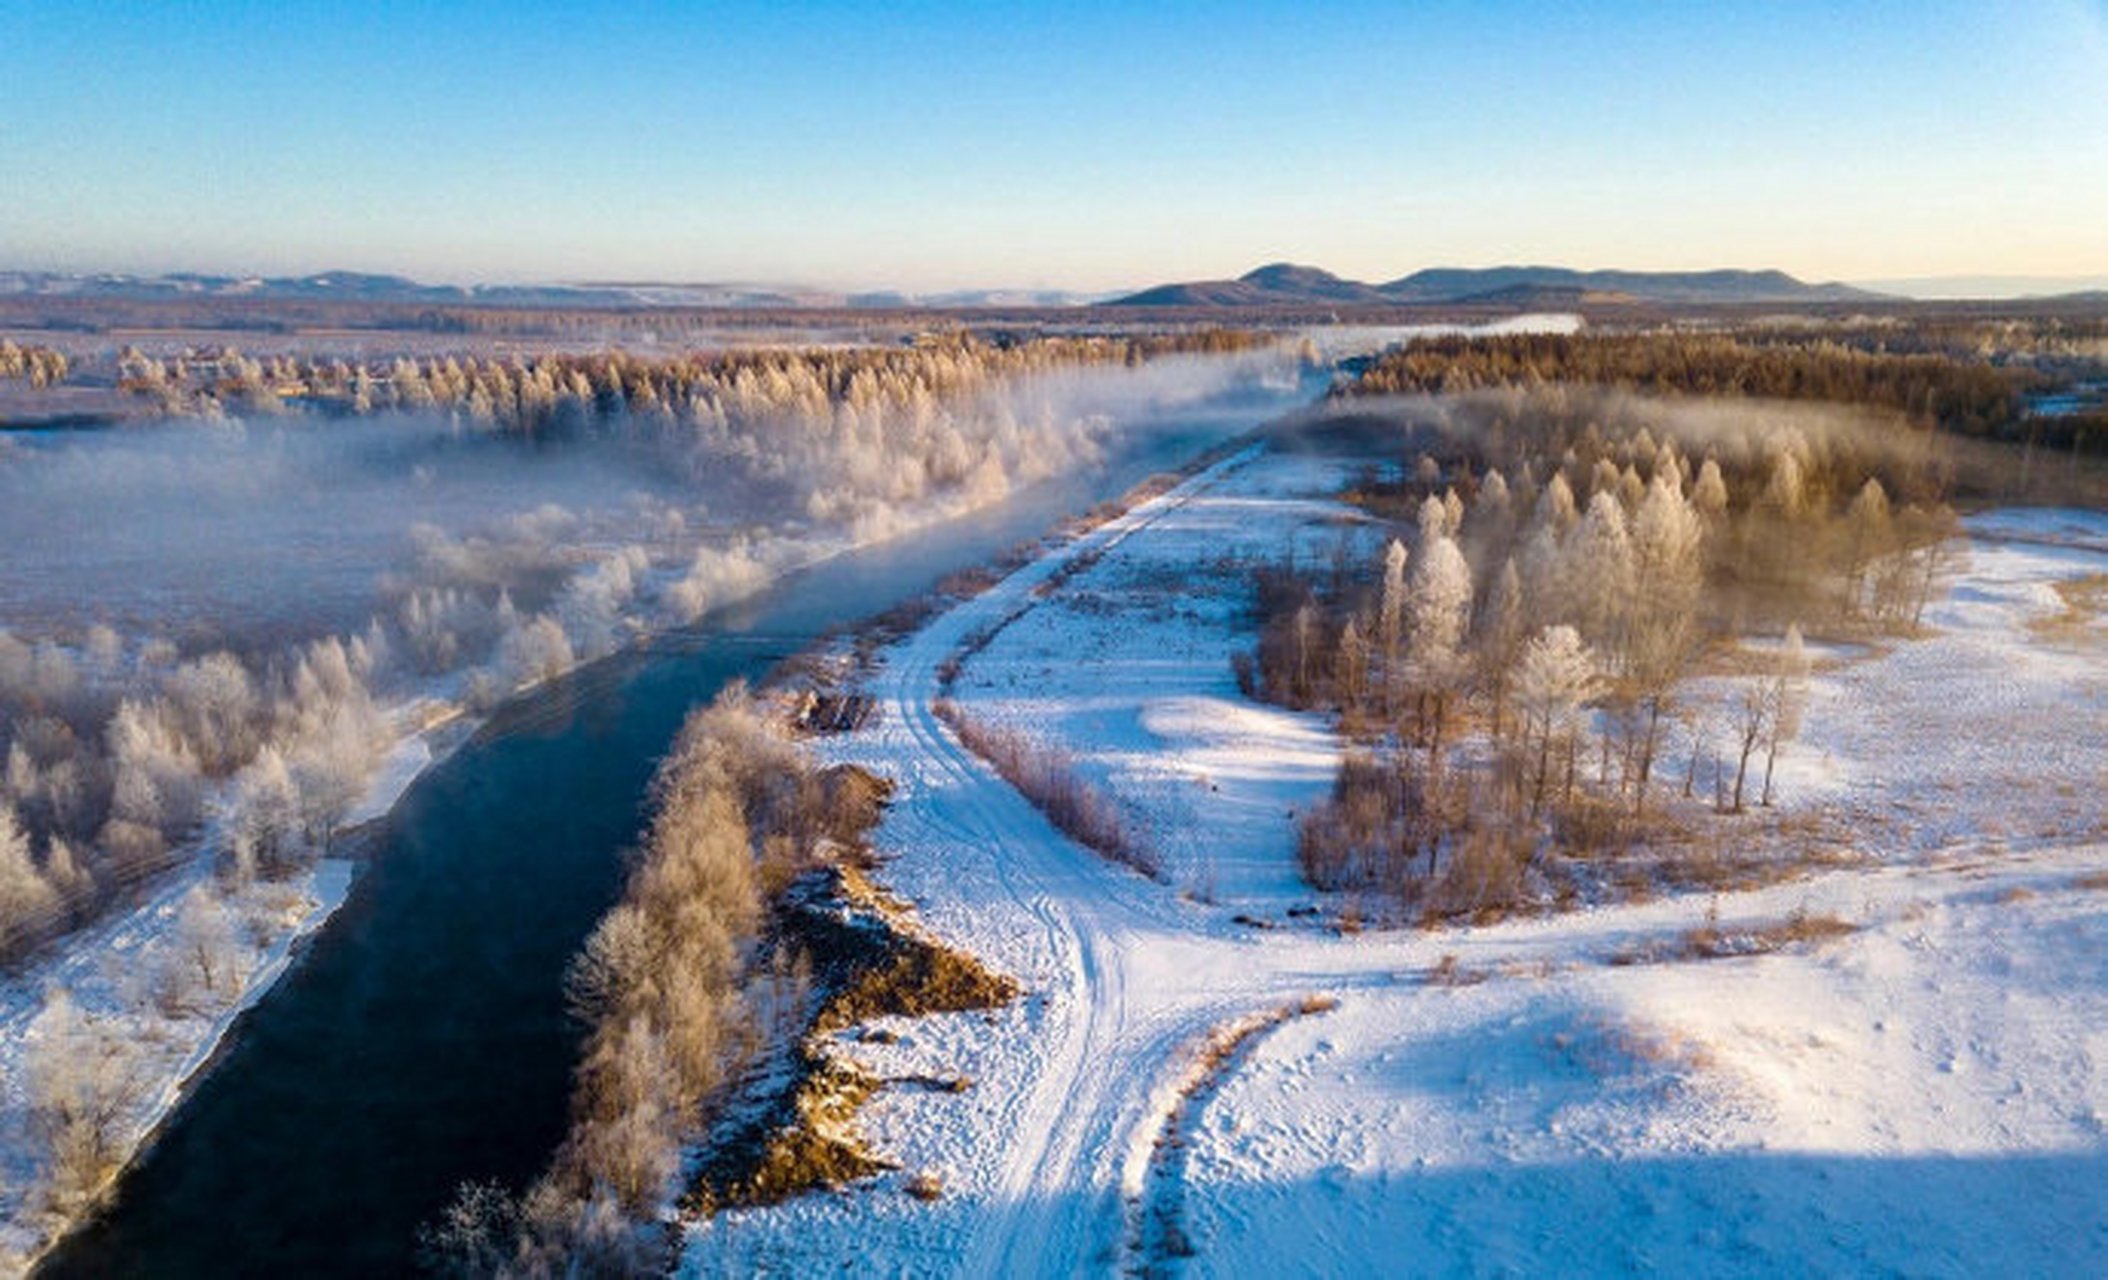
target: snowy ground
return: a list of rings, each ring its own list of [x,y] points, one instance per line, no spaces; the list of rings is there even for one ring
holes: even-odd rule
[[[1031,994],[1010,1010],[896,1023],[900,1042],[847,1050],[903,1085],[883,1091],[864,1114],[868,1137],[904,1169],[838,1194],[718,1217],[690,1230],[685,1273],[1056,1274],[1190,1270],[1197,1274],[1842,1273],[2097,1275],[2108,1265],[2108,857],[2101,785],[2108,780],[2108,662],[2090,638],[2058,646],[2031,631],[2056,577],[2108,569],[2101,552],[2012,541],[2069,525],[2108,534],[2101,516],[2002,517],[1916,642],[1817,672],[1805,736],[1780,763],[1782,804],[1842,814],[1865,829],[1866,864],[1743,894],[1672,898],[1479,928],[1338,937],[1292,923],[1291,811],[1324,792],[1334,750],[1320,723],[1237,700],[1226,655],[1248,641],[1231,577],[1205,566],[1295,538],[1313,553],[1351,532],[1325,463],[1246,452],[1025,570],[896,647],[874,682],[883,717],[836,749],[900,781],[879,842],[896,857],[884,874],[935,930],[1021,978]],[[1172,883],[1156,884],[1077,850],[958,744],[930,712],[938,666],[964,639],[1011,618],[955,686],[969,714],[1028,727],[1063,747],[1158,837]],[[1738,959],[1618,964],[1702,926],[1759,929],[1802,913],[1855,926],[1846,937]],[[929,1205],[902,1193],[907,1175],[941,1173],[946,1195]],[[907,1086],[909,1077],[973,1076],[963,1096]],[[1041,600],[1033,589],[1079,556],[1089,565]]]
[[[48,1239],[54,1222],[43,1212],[40,1142],[32,1131],[26,1060],[48,1028],[38,1021],[50,990],[63,988],[83,1015],[138,1049],[138,1097],[123,1124],[127,1149],[151,1132],[176,1105],[194,1074],[210,1060],[240,1014],[263,996],[291,963],[294,951],[342,905],[350,889],[355,864],[340,858],[322,859],[285,882],[256,884],[225,901],[240,941],[234,967],[235,988],[175,1016],[161,1010],[150,993],[154,975],[174,961],[180,905],[192,888],[213,879],[212,858],[201,853],[183,869],[156,882],[151,898],[68,939],[62,949],[0,982],[0,1274],[10,1274],[12,1259],[33,1255]],[[399,741],[378,770],[366,794],[344,819],[347,831],[383,816],[435,756],[428,735],[411,735]]]

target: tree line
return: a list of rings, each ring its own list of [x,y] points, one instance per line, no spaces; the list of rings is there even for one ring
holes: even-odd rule
[[[1825,334],[1772,337],[1673,330],[1642,333],[1519,334],[1421,339],[1378,358],[1342,392],[1347,396],[1460,393],[1494,387],[1538,387],[1561,383],[1611,387],[1654,394],[1820,401],[1898,410],[1917,423],[1966,436],[2018,440],[2028,392],[2047,384],[2044,376],[2027,367],[1959,357],[1946,352],[1903,352],[1862,349]]]
[[[69,359],[62,351],[39,345],[20,346],[11,340],[0,340],[0,379],[23,379],[36,389],[63,383],[72,367]]]
[[[969,332],[929,333],[903,345],[734,349],[720,352],[646,357],[621,350],[494,357],[455,355],[370,361],[243,355],[236,347],[161,358],[128,346],[118,357],[117,387],[150,400],[163,413],[180,416],[278,412],[291,408],[350,414],[437,410],[503,432],[537,436],[620,416],[710,429],[767,415],[832,416],[842,408],[857,414],[941,400],[1022,375],[1084,365],[1135,365],[1174,354],[1234,354],[1272,344],[1276,339],[1247,331],[1218,328],[1156,334],[1089,336],[978,336]]]

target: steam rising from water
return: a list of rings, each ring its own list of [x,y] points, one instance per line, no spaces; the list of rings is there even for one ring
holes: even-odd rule
[[[185,647],[272,648],[320,632],[350,633],[420,590],[461,591],[530,612],[558,605],[587,652],[615,641],[617,618],[678,622],[804,558],[997,501],[1015,488],[1094,460],[1115,432],[1146,430],[1165,413],[1290,370],[1283,355],[1162,359],[1137,369],[1095,368],[1020,379],[962,406],[929,406],[926,421],[882,434],[847,411],[756,434],[736,423],[707,433],[625,419],[558,443],[521,441],[422,415],[336,420],[290,418],[19,438],[0,460],[0,624],[23,636],[74,639],[96,622],[130,635],[161,634]]]

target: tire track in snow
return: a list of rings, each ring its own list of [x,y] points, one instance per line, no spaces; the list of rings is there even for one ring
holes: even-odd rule
[[[1150,886],[1071,843],[961,743],[934,713],[938,666],[981,627],[998,624],[1035,604],[1034,588],[1081,556],[1101,557],[1259,453],[1255,446],[1234,455],[1007,578],[988,592],[956,608],[916,637],[890,662],[880,698],[907,733],[924,770],[918,821],[988,850],[1001,895],[1037,922],[1054,968],[1052,988],[1038,992],[1040,1055],[1033,1085],[1006,1113],[1009,1143],[989,1190],[989,1207],[960,1262],[961,1275],[1016,1274],[1027,1258],[1064,1275],[1094,1255],[1112,1261],[1122,1209],[1109,1179],[1092,1177],[1087,1165],[1116,1148],[1116,1131],[1138,1119],[1123,1114],[1134,1070],[1155,1072],[1185,1028],[1157,1028],[1137,1046],[1128,1033],[1128,951],[1172,924],[1177,909],[1139,891]],[[1082,927],[1075,903],[1092,906],[1090,928]],[[1104,1195],[1083,1190],[1103,1184]]]
[[[1262,1009],[1216,1025],[1181,1055],[1185,1064],[1179,1076],[1160,1095],[1150,1124],[1141,1129],[1130,1146],[1120,1186],[1127,1213],[1123,1271],[1151,1277],[1169,1273],[1195,1252],[1183,1222],[1184,1180],[1193,1127],[1206,1106],[1269,1033],[1292,1019],[1331,1011],[1339,1002],[1328,997],[1308,996],[1298,1001]]]

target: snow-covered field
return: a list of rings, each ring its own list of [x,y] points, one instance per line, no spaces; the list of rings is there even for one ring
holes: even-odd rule
[[[2101,515],[1998,516],[1918,641],[1817,668],[1805,733],[1780,762],[1781,805],[1839,816],[1860,833],[1862,863],[1747,893],[1669,898],[1474,928],[1335,936],[1288,914],[1312,899],[1293,876],[1292,813],[1326,791],[1336,748],[1322,722],[1239,700],[1227,656],[1248,643],[1242,556],[1289,545],[1312,557],[1357,534],[1330,463],[1247,451],[1024,570],[891,650],[873,683],[883,716],[834,748],[901,783],[878,840],[894,857],[884,874],[935,930],[1021,978],[1030,995],[1006,1011],[896,1022],[897,1044],[843,1044],[897,1086],[865,1110],[866,1135],[903,1170],[837,1194],[718,1216],[689,1231],[685,1273],[1021,1275],[1190,1270],[1196,1274],[1829,1273],[2097,1275],[2108,1271],[2108,661],[2091,636],[2055,642],[2028,625],[2055,605],[2052,580],[2107,569]],[[1073,846],[954,740],[931,712],[938,667],[965,639],[1010,618],[953,688],[967,714],[1026,728],[1067,752],[1158,843],[1168,885],[1110,865]],[[1758,930],[1801,916],[1853,926],[1847,935],[1742,958],[1618,963],[1673,948],[1691,929]],[[908,1176],[940,1173],[946,1193],[929,1204],[903,1193]],[[964,1073],[976,1083],[960,1096],[905,1083]],[[1034,590],[1071,562],[1084,565],[1043,596]]]

